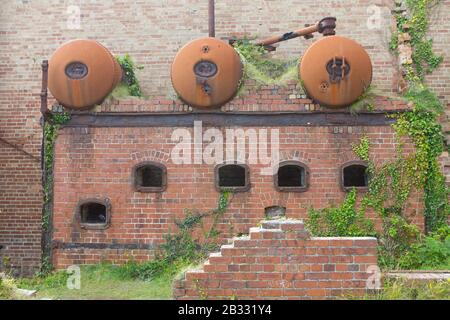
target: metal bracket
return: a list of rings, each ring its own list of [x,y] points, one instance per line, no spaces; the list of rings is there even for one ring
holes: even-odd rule
[[[336,21],[337,19],[334,17],[326,17],[319,21],[318,26],[318,32],[325,36],[335,35]]]

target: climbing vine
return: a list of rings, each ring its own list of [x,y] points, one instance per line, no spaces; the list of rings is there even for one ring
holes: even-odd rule
[[[427,38],[427,34],[429,26],[429,17],[431,10],[441,2],[441,0],[406,0],[405,3],[409,11],[409,15],[399,12],[395,14],[397,31],[393,33],[390,45],[390,49],[396,52],[399,46],[398,36],[405,38],[410,38],[411,46],[413,50],[412,55],[413,66],[408,63],[406,67],[408,80],[423,80],[425,75],[434,71],[440,65],[443,60],[443,56],[435,54],[432,47],[433,42],[431,38]]]
[[[443,60],[443,57],[435,54],[432,47],[432,39],[427,38],[430,10],[439,4],[441,0],[406,0],[406,5],[408,9],[408,14],[396,13],[396,19],[398,32],[392,36],[398,38],[399,34],[409,37],[412,50],[412,64],[405,62],[403,66],[405,73],[405,78],[408,82],[409,88],[405,93],[405,97],[412,106],[412,110],[398,115],[394,127],[399,137],[410,136],[415,145],[415,156],[409,159],[410,170],[415,173],[413,177],[416,186],[424,190],[426,228],[428,232],[437,230],[440,226],[445,225],[449,214],[448,191],[445,184],[445,179],[440,169],[437,157],[443,152],[445,144],[441,126],[438,121],[438,117],[442,114],[444,108],[435,93],[430,90],[423,82],[425,74],[430,73],[438,67]],[[391,41],[391,48],[397,51],[399,50],[398,42]]]
[[[127,263],[123,268],[134,278],[151,279],[160,275],[168,272],[172,273],[177,271],[182,267],[196,263],[202,260],[211,252],[219,248],[218,237],[220,233],[217,226],[227,209],[231,200],[232,193],[228,191],[222,191],[219,197],[217,207],[211,210],[204,212],[186,210],[186,216],[181,220],[176,220],[175,223],[178,229],[177,233],[164,235],[164,241],[160,246],[155,258],[154,259],[141,264],[132,261]],[[211,218],[211,223],[207,228],[203,228],[203,220],[208,217]],[[203,239],[198,239],[194,233],[200,229],[202,232]],[[174,265],[179,267],[173,268]]]
[[[343,203],[338,207],[333,207],[316,210],[310,208],[308,211],[308,219],[306,223],[309,231],[316,236],[332,237],[333,236],[372,236],[376,234],[374,230],[372,221],[368,219],[364,216],[364,212],[356,208],[356,200],[357,196],[356,189],[352,189],[347,195]]]
[[[427,231],[434,231],[442,225],[446,223],[449,212],[448,195],[448,191],[445,184],[445,179],[439,166],[438,157],[444,150],[444,137],[442,133],[442,128],[438,121],[438,117],[442,109],[438,99],[429,89],[422,85],[420,90],[413,88],[409,90],[406,96],[413,104],[413,110],[397,116],[397,121],[394,125],[395,130],[399,136],[410,136],[414,142],[416,148],[414,162],[414,169],[416,173],[416,183],[424,189],[425,215]]]
[[[42,181],[43,187],[43,209],[42,222],[43,244],[42,262],[40,271],[41,275],[46,274],[52,270],[51,258],[51,218],[52,210],[53,188],[53,176],[54,154],[54,147],[60,126],[70,120],[70,114],[63,112],[58,113],[52,113],[49,119],[44,123],[43,134],[43,177]]]

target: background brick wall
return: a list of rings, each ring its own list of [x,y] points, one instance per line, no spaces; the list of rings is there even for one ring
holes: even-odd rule
[[[11,258],[13,266],[37,267],[39,258],[40,217],[42,208],[40,179],[41,175],[39,162],[42,131],[39,123],[40,61],[49,57],[60,44],[75,38],[92,38],[100,41],[116,54],[128,53],[145,68],[137,73],[145,93],[159,105],[172,105],[170,101],[174,96],[169,79],[169,66],[178,49],[187,41],[207,35],[207,0],[95,1],[76,1],[81,11],[81,29],[70,29],[67,22],[72,18],[67,8],[76,2],[71,1],[3,0],[0,5],[0,139],[0,209],[0,244],[6,248],[0,249],[0,255]],[[263,37],[292,30],[331,14],[338,19],[337,33],[357,40],[368,50],[374,65],[374,83],[381,91],[391,91],[396,62],[387,50],[392,1],[380,0],[352,0],[330,1],[325,4],[310,0],[262,1],[241,1],[221,0],[216,3],[217,38],[246,35]],[[448,65],[448,21],[450,1],[444,0],[442,6],[437,10],[432,32],[436,50],[444,54],[444,65],[428,80],[448,106],[450,100],[447,83],[449,79]],[[274,57],[294,58],[299,57],[312,40],[298,39],[281,44]],[[381,23],[373,29],[368,29],[367,20],[379,13]],[[118,111],[127,108],[139,109],[143,106],[135,103],[112,106]],[[262,109],[266,108],[256,104],[244,108]],[[34,157],[27,156],[16,147],[24,150]]]
[[[249,236],[234,238],[232,243],[221,247],[220,252],[210,254],[209,259],[196,270],[187,271],[182,278],[174,283],[173,293],[176,299],[245,299],[249,300],[276,299],[330,299],[345,295],[363,295],[367,288],[366,282],[374,269],[370,270],[368,266],[377,267],[377,238],[341,238],[310,237],[302,222],[297,220],[273,220],[263,222],[261,226],[250,230]]]

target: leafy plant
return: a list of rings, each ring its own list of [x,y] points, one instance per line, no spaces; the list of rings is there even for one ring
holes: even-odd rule
[[[127,54],[123,56],[117,56],[116,59],[123,71],[123,76],[120,85],[114,90],[113,95],[120,93],[119,96],[129,96],[142,97],[142,91],[138,80],[136,74],[136,70],[140,70],[144,67],[140,65],[136,65],[132,58]]]
[[[413,139],[416,149],[414,163],[414,167],[419,185],[423,188],[425,197],[425,214],[427,231],[431,231],[435,230],[445,223],[450,212],[450,207],[448,201],[448,191],[445,182],[445,178],[442,173],[437,159],[444,149],[444,137],[442,131],[442,127],[438,121],[438,117],[443,109],[442,105],[434,93],[424,86],[420,84],[415,84],[408,92],[406,96],[413,104],[413,110],[402,114],[398,115],[394,128],[399,136],[409,136]]]
[[[147,280],[152,279],[163,274],[173,275],[182,268],[200,261],[206,257],[208,253],[218,248],[218,245],[216,240],[219,233],[216,228],[218,222],[228,207],[230,194],[228,191],[223,191],[220,195],[218,202],[217,208],[207,212],[193,212],[187,209],[185,219],[174,221],[178,228],[178,232],[174,234],[168,234],[164,236],[164,241],[160,246],[155,259],[142,263],[138,263],[131,261],[120,267],[120,271],[125,277],[136,278]],[[209,229],[204,232],[204,240],[196,239],[193,235],[197,227],[201,226],[203,219],[207,217],[212,217],[212,223]]]
[[[432,39],[427,39],[427,34],[429,26],[429,17],[431,10],[441,2],[441,0],[406,0],[406,5],[409,10],[409,15],[405,16],[399,13],[395,14],[397,27],[397,31],[393,32],[389,48],[396,53],[398,49],[398,35],[407,32],[411,38],[411,46],[413,50],[412,56],[413,66],[409,65],[405,65],[409,74],[408,78],[415,81],[419,80],[423,80],[424,76],[434,71],[443,61],[443,56],[437,55],[433,52],[432,43]]]
[[[354,189],[347,194],[346,198],[339,208],[333,207],[317,210],[310,208],[308,211],[308,220],[306,223],[308,229],[313,235],[318,236],[332,237],[335,236],[374,236],[375,232],[373,228],[373,223],[365,217],[363,212],[356,209],[356,190]]]
[[[423,79],[424,75],[433,71],[438,67],[443,60],[443,57],[435,54],[432,48],[432,39],[426,39],[429,25],[429,16],[431,9],[440,3],[440,0],[405,0],[410,13],[410,18],[407,22],[409,25],[409,32],[411,36],[411,45],[413,49],[412,59],[419,79]]]
[[[398,268],[398,260],[410,249],[412,244],[418,239],[420,232],[416,225],[411,223],[396,208],[387,208],[383,210],[382,223],[382,230],[380,235],[379,233],[379,242],[380,244],[378,249],[379,255],[379,266],[386,268]]]
[[[13,299],[13,287],[11,281],[12,280],[5,279],[1,277],[0,278],[0,300],[8,300]]]
[[[410,250],[405,253],[399,260],[399,267],[405,269],[450,269],[450,227],[446,226],[440,228],[437,232],[425,237],[418,242],[412,245]]]

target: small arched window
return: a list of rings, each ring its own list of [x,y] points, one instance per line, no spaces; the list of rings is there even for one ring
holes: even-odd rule
[[[79,202],[76,213],[79,223],[82,228],[91,229],[105,229],[109,226],[110,222],[111,210],[111,205],[109,199],[104,200],[94,199],[87,199]]]
[[[344,190],[348,191],[353,188],[362,189],[367,189],[369,180],[369,176],[367,172],[367,164],[362,161],[351,161],[346,163],[342,166],[341,173],[341,184]]]
[[[303,192],[307,190],[309,182],[309,171],[308,167],[304,164],[298,161],[285,161],[280,164],[277,173],[274,177],[275,188],[280,191],[289,192]]]
[[[250,187],[249,176],[249,169],[247,165],[241,164],[234,163],[230,164],[221,164],[215,167],[215,174],[216,188],[219,190],[228,190],[236,192],[241,192],[248,191]]]
[[[165,190],[167,185],[167,172],[166,167],[162,164],[154,162],[143,162],[137,165],[133,169],[133,182],[135,190],[141,192],[161,192]]]

